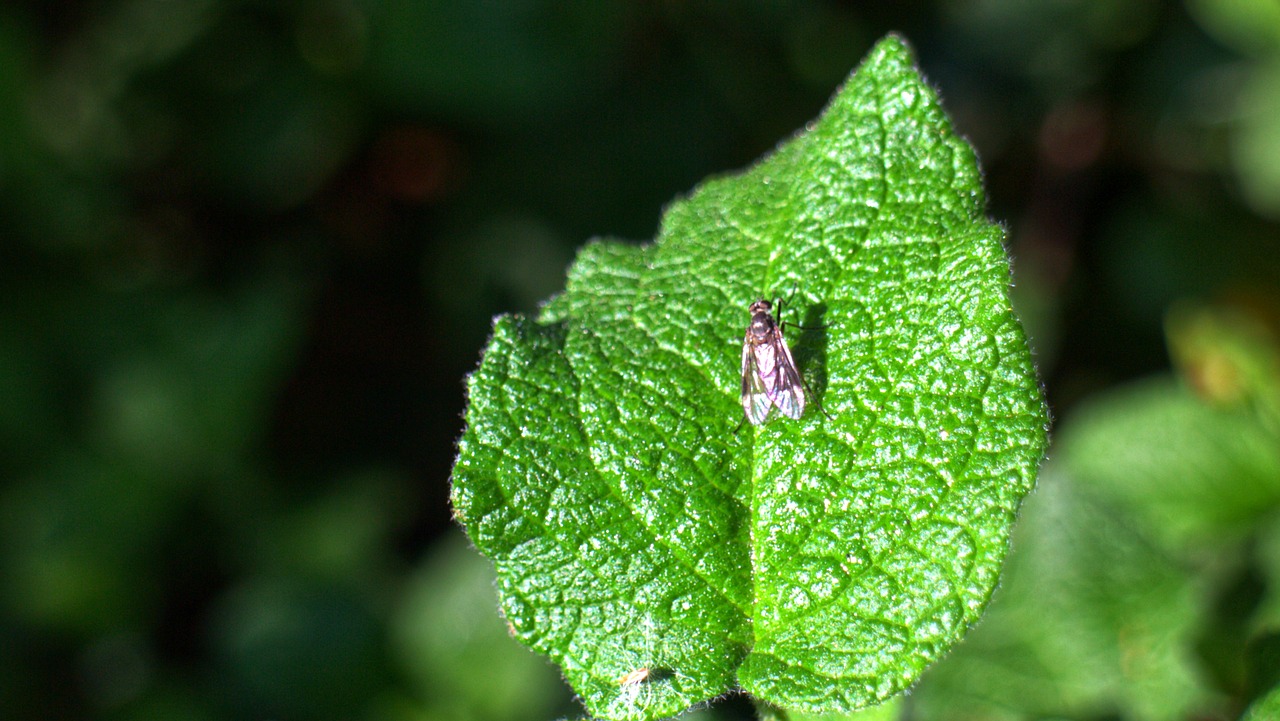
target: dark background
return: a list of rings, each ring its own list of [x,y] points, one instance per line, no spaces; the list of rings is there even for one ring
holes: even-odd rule
[[[475,366],[494,313],[531,310],[560,287],[576,248],[592,236],[651,239],[663,207],[707,176],[741,169],[811,120],[875,40],[892,30],[903,34],[985,168],[992,217],[1008,225],[1016,294],[1055,416],[1113,385],[1168,367],[1162,320],[1171,303],[1190,298],[1273,310],[1280,258],[1280,17],[1273,3],[1165,2],[697,2],[386,0],[109,0],[61,4],[20,0],[0,7],[0,718],[544,719],[573,710],[550,668],[506,643],[485,576],[448,517],[448,477],[462,423],[463,375]]]

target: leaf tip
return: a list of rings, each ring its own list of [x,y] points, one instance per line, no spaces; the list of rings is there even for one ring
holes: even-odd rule
[[[901,34],[896,31],[892,31],[878,41],[872,48],[863,64],[865,66],[875,66],[885,64],[890,64],[907,68],[916,68],[916,55],[909,41]]]

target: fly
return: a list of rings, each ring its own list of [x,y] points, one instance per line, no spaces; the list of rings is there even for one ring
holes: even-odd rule
[[[781,415],[795,419],[801,418],[806,402],[803,382],[783,335],[782,329],[772,316],[773,303],[763,298],[750,304],[749,310],[752,315],[744,340],[742,358],[742,384],[741,399],[746,419],[755,426],[765,423],[775,407]]]

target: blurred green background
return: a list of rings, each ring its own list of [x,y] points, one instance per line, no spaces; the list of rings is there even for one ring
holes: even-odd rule
[[[1280,681],[1280,4],[1273,0],[865,2],[622,2],[618,0],[106,0],[66,3],[10,0],[0,14],[0,719],[546,719],[578,713],[554,669],[510,641],[494,606],[491,573],[450,522],[446,485],[463,408],[462,376],[475,365],[493,313],[530,310],[559,288],[576,247],[592,236],[651,239],[663,206],[707,176],[743,167],[809,121],[877,38],[901,31],[985,166],[992,216],[1008,224],[1017,304],[1028,328],[1058,428],[1038,491],[1024,507],[1009,571],[987,618],[899,707],[906,719],[1233,719]],[[705,718],[747,718],[740,698],[697,712]]]

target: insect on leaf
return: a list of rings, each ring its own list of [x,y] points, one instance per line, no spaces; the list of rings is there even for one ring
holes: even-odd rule
[[[812,711],[848,710],[875,704],[907,687],[977,620],[995,585],[1018,503],[1031,487],[1045,441],[1045,411],[1023,333],[1008,301],[1009,268],[1000,227],[986,218],[978,168],[972,150],[956,135],[902,40],[892,36],[879,43],[818,119],[748,171],[706,182],[667,209],[656,242],[642,246],[598,240],[582,248],[565,288],[536,318],[498,317],[480,366],[468,379],[469,405],[453,478],[453,509],[475,544],[496,565],[501,608],[520,641],[556,662],[592,716],[622,720],[664,718],[738,688],[778,707]],[[793,288],[799,324],[812,329],[775,342],[770,304],[751,307],[765,342],[743,348],[743,311],[760,292]],[[786,417],[735,435],[744,413],[754,423]],[[803,410],[821,401],[832,417]],[[660,669],[633,684],[637,669]]]

